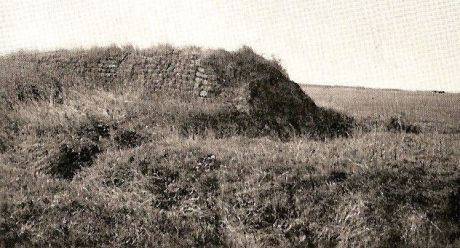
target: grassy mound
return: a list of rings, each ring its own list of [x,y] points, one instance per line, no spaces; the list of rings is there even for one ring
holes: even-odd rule
[[[398,102],[381,91],[354,92],[340,88],[333,90],[325,88],[310,94],[315,102],[290,80],[278,63],[264,59],[247,48],[234,52],[163,46],[152,49],[112,48],[30,54],[20,53],[0,58],[0,247],[296,247],[460,247],[459,199],[460,157],[459,150],[458,95],[430,95],[422,111],[414,113],[412,105],[404,102],[409,100],[418,107],[427,96],[400,97],[402,106],[387,107]],[[352,118],[321,106],[340,108],[366,128],[356,127]],[[407,119],[392,119],[402,112],[407,112]],[[353,138],[331,137],[348,136],[353,128]],[[325,104],[335,98],[339,104]],[[412,132],[419,126],[423,132]]]
[[[185,48],[179,49],[168,46],[162,46],[153,49],[137,50],[129,47],[125,48],[112,47],[79,51],[59,51],[48,53],[27,54],[19,53],[0,59],[3,66],[2,81],[6,91],[2,94],[4,104],[11,104],[35,101],[46,101],[52,104],[62,104],[71,90],[103,89],[110,91],[123,91],[141,88],[144,92],[144,96],[161,95],[189,104],[185,99],[193,102],[194,106],[193,110],[181,116],[182,122],[178,124],[177,129],[184,130],[183,134],[195,135],[202,133],[202,128],[220,134],[235,135],[248,134],[255,136],[274,135],[283,139],[288,139],[296,135],[306,135],[318,138],[342,136],[350,136],[354,120],[342,114],[317,107],[311,98],[307,96],[297,84],[290,80],[285,71],[277,62],[268,60],[254,53],[251,48],[245,47],[232,53],[222,50],[204,50],[197,48]],[[166,123],[172,125],[177,123]]]

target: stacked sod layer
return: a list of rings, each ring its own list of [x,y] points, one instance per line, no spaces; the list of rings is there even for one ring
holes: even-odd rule
[[[131,47],[125,48],[114,47],[75,51],[60,51],[32,54],[15,54],[2,59],[2,80],[7,89],[3,91],[4,104],[14,105],[16,101],[41,100],[49,100],[51,104],[65,102],[65,91],[73,87],[116,89],[142,88],[148,94],[153,95],[157,94],[170,95],[180,101],[184,95],[202,99],[177,128],[185,135],[201,134],[210,130],[219,136],[238,135],[260,136],[269,135],[287,139],[295,135],[308,135],[314,137],[348,136],[352,127],[352,119],[334,111],[320,108],[301,89],[298,84],[290,80],[286,72],[277,61],[266,59],[254,53],[252,49],[244,47],[234,52],[222,50],[205,50],[198,48],[176,48],[169,46],[162,46],[139,51]],[[219,106],[209,110],[210,103]]]

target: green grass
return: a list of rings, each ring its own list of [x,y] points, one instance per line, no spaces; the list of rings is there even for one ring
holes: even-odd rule
[[[200,99],[184,93],[164,92],[151,95],[139,86],[120,89],[93,89],[78,86],[65,89],[65,99],[61,105],[44,100],[18,102],[0,110],[1,141],[3,145],[0,156],[0,246],[39,247],[47,246],[122,247],[216,247],[460,247],[460,155],[459,94],[450,94],[309,86],[302,87],[318,105],[342,111],[356,118],[358,124],[352,137],[318,140],[299,135],[285,142],[271,136],[250,138],[242,134],[218,139],[210,129],[201,135],[183,136],[179,127],[198,103],[208,113],[219,109],[221,103],[210,99]],[[405,121],[421,127],[421,134],[389,131],[385,128],[391,118],[403,116]]]

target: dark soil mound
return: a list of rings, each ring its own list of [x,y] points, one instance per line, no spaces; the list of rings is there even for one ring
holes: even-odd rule
[[[350,136],[353,125],[353,119],[335,111],[318,107],[310,97],[306,95],[298,84],[290,80],[284,69],[275,61],[268,60],[256,54],[249,47],[245,47],[235,52],[229,52],[222,50],[214,51],[204,57],[202,64],[216,74],[219,87],[217,98],[223,98],[223,102],[228,103],[227,108],[213,113],[201,113],[191,116],[183,126],[186,133],[194,132],[199,133],[205,130],[211,130],[219,136],[226,136],[234,134],[243,134],[251,136],[275,135],[283,139],[287,139],[295,135],[302,135],[306,134],[315,137],[325,137]]]

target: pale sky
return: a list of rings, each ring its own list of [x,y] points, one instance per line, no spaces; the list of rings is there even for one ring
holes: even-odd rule
[[[268,0],[205,0],[187,1],[159,0],[155,1],[139,0],[29,0],[0,0],[0,53],[4,54],[20,49],[31,49],[50,50],[58,48],[90,47],[96,45],[101,46],[113,44],[132,44],[141,48],[163,43],[179,46],[193,45],[233,50],[245,44],[253,47],[255,51],[269,58],[273,55],[279,58],[293,80],[300,83],[326,84],[421,90],[442,90],[460,92],[460,0],[425,1],[421,0]]]

